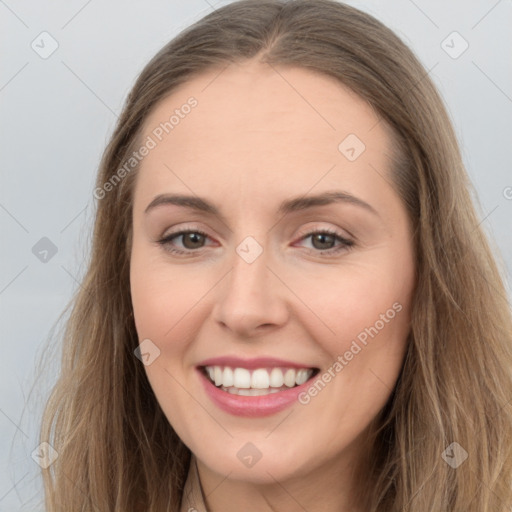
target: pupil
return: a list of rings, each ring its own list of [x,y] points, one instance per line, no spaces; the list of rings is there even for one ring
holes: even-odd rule
[[[329,249],[334,239],[333,235],[325,234],[318,234],[313,237],[313,244],[315,248],[322,249]],[[315,245],[315,241],[319,241],[321,245],[319,248]],[[326,244],[329,246],[327,247],[321,246],[323,245],[321,244]]]
[[[187,233],[184,238],[184,243],[185,247],[191,249],[200,247],[202,241],[203,235],[201,235],[197,233]],[[187,244],[187,241],[191,241],[192,246],[190,248],[190,244]]]

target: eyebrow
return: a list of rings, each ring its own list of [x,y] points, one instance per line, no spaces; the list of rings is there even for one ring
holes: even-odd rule
[[[283,215],[308,209],[313,207],[339,203],[346,203],[358,206],[368,211],[377,216],[379,216],[378,212],[369,204],[361,199],[345,191],[331,191],[312,196],[302,196],[283,201],[278,208],[277,213]],[[178,194],[162,194],[155,197],[146,208],[145,213],[161,205],[175,205],[190,208],[196,210],[223,218],[219,210],[215,205],[204,199],[197,196],[184,195]]]

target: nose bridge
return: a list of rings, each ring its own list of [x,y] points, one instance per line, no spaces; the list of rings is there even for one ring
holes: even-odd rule
[[[246,294],[250,296],[260,295],[266,292],[265,288],[268,284],[267,279],[269,256],[268,250],[264,250],[262,245],[257,242],[253,237],[248,237],[237,246],[233,260],[233,268],[230,283],[230,287],[239,294]]]
[[[230,274],[226,280],[218,299],[216,316],[218,321],[235,331],[248,333],[259,326],[270,324],[276,325],[281,324],[286,320],[287,314],[286,300],[283,294],[283,288],[270,269],[271,261],[271,253],[252,237],[247,237],[236,247],[232,262],[232,268]]]
[[[258,303],[262,303],[265,297],[268,299],[272,291],[267,288],[271,285],[268,278],[269,270],[268,266],[270,253],[265,248],[252,237],[247,237],[236,247],[233,259],[233,263],[231,275],[228,281],[228,286],[227,295],[236,298],[241,307],[247,300],[253,308]]]

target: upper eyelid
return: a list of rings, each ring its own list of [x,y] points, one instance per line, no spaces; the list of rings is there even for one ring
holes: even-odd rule
[[[181,235],[190,232],[196,232],[204,234],[209,237],[213,238],[205,229],[191,226],[190,227],[186,226],[180,228],[170,232],[164,231],[164,233],[158,238],[162,239],[169,238],[175,236]]]
[[[324,232],[338,236],[342,238],[355,238],[349,232],[345,230],[341,230],[340,228],[326,227],[312,227],[308,228],[299,230],[299,236],[304,237],[302,236],[307,236],[312,234]],[[343,232],[347,232],[347,236],[344,235]]]
[[[346,229],[344,229],[337,227],[326,227],[312,226],[314,227],[302,228],[299,229],[299,234],[302,236],[310,234],[313,232],[317,232],[328,231],[334,234],[336,234],[344,238],[357,238]],[[208,233],[209,229],[205,229],[196,225],[190,225],[185,224],[184,226],[181,226],[174,231],[167,233],[167,231],[164,231],[160,238],[165,238],[172,235],[176,235],[185,232],[201,232],[213,238],[216,238]],[[344,237],[343,233],[348,234]],[[318,221],[321,222],[326,222],[324,221]]]

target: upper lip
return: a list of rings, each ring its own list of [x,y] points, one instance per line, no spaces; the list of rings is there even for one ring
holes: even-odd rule
[[[234,356],[222,356],[218,357],[210,358],[199,363],[198,366],[202,367],[207,366],[227,366],[233,368],[238,368],[255,369],[269,367],[284,367],[301,369],[299,368],[316,368],[313,366],[309,365],[272,357],[261,357],[248,359],[244,359]]]

